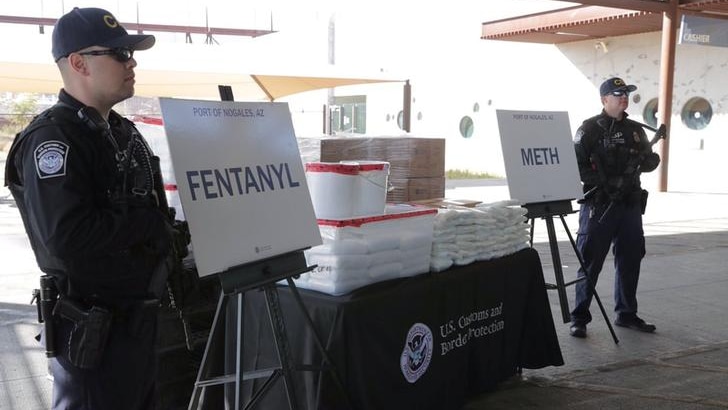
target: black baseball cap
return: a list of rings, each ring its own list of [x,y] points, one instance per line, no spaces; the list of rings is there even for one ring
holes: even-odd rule
[[[617,77],[613,77],[603,82],[600,87],[600,95],[605,96],[615,91],[624,91],[633,92],[638,88],[634,85],[627,85],[621,78]]]
[[[100,46],[112,48],[124,47],[135,50],[145,50],[151,48],[155,42],[155,37],[151,35],[129,35],[110,12],[99,8],[75,8],[64,15],[56,22],[52,37],[52,53],[55,61],[67,56],[72,53],[91,46]]]

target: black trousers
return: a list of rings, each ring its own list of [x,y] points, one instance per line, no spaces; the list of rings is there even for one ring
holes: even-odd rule
[[[615,203],[603,219],[601,218],[607,207],[607,203],[596,206],[590,203],[586,203],[581,206],[579,217],[579,227],[576,244],[588,273],[580,267],[577,274],[579,278],[586,276],[595,287],[611,246],[614,257],[615,280],[614,287],[614,311],[620,316],[633,317],[637,313],[638,305],[636,296],[642,259],[645,254],[645,242],[640,205],[636,204]],[[575,289],[575,306],[571,313],[572,323],[588,324],[592,319],[589,309],[593,294],[587,280],[577,282]]]
[[[74,326],[72,322],[62,319],[57,321],[58,325],[55,332],[56,344],[59,354],[51,360],[51,371],[54,379],[52,405],[52,410],[148,410],[157,409],[157,396],[156,387],[157,373],[156,340],[156,321],[137,334],[132,335],[126,322],[114,322],[111,328],[108,344],[101,362],[96,369],[80,369],[72,365],[67,359],[67,345],[69,335]]]

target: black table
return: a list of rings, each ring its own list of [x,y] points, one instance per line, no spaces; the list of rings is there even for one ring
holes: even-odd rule
[[[434,273],[377,283],[338,297],[306,290],[300,292],[317,329],[356,409],[461,409],[468,398],[493,388],[501,381],[515,374],[519,368],[536,368],[564,365],[546,292],[540,260],[536,250],[526,249],[509,256]],[[245,328],[244,363],[246,370],[277,365],[272,333],[267,318],[265,299],[262,292],[250,291],[245,294]],[[321,364],[321,355],[288,287],[279,287],[281,309],[285,318],[292,353],[296,363]],[[306,409],[338,409],[345,408],[328,372],[296,372],[297,398]],[[281,382],[265,396],[258,409],[287,409],[286,395]],[[253,387],[245,386],[248,395]]]

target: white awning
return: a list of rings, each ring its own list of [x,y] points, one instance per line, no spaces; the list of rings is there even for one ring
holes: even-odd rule
[[[152,50],[136,53],[135,57],[140,65],[135,69],[136,77],[135,91],[137,96],[209,99],[219,99],[218,85],[230,85],[237,101],[272,101],[287,96],[307,91],[351,85],[405,81],[379,75],[361,75],[361,70],[352,70],[329,65],[314,66],[292,62],[285,64],[278,62],[274,65],[250,64],[243,60],[245,56],[235,56],[210,46],[194,47],[187,45],[157,45]],[[0,91],[56,94],[63,85],[57,66],[53,63],[47,46],[41,46],[30,52],[26,51],[0,57]]]

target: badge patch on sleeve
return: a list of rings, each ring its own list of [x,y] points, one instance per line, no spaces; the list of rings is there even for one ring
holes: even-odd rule
[[[40,179],[63,176],[66,174],[66,169],[67,157],[69,149],[68,145],[59,141],[46,141],[39,145],[34,152],[37,172]]]

